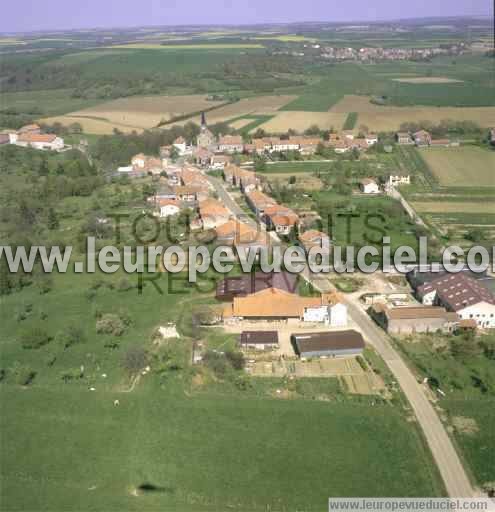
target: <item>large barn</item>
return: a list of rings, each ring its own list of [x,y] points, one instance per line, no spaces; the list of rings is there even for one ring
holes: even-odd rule
[[[291,336],[292,342],[299,356],[306,359],[318,357],[334,357],[355,356],[361,354],[365,346],[363,338],[361,334],[354,330],[346,330],[342,331],[333,331],[310,333],[298,333]]]
[[[272,273],[257,272],[243,275],[239,277],[233,277],[224,279],[217,284],[216,293],[216,299],[224,301],[231,301],[236,297],[242,297],[262,291],[269,288],[272,288],[290,293],[296,293],[297,289],[297,285],[298,275],[284,271],[280,272],[270,272]]]

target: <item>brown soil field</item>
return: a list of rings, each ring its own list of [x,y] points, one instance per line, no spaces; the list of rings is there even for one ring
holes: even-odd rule
[[[347,117],[347,113],[319,112],[289,111],[284,111],[278,113],[274,118],[261,125],[260,127],[270,133],[282,133],[291,128],[301,132],[313,125],[317,125],[322,129],[328,129],[333,128],[339,131],[343,126]]]
[[[461,80],[453,79],[445,77],[412,77],[408,78],[395,78],[391,80],[402,83],[419,84],[432,84],[453,83],[459,83],[464,82]]]
[[[115,127],[124,133],[130,133],[133,131],[140,133],[144,130],[136,126],[124,125],[117,123],[111,123],[110,121],[103,119],[94,119],[86,117],[77,117],[67,115],[61,116],[39,119],[38,122],[51,124],[58,122],[66,126],[75,123],[79,123],[82,127],[84,132],[89,134],[102,135],[112,134]]]
[[[495,152],[477,147],[467,146],[456,148],[430,148],[421,151],[421,155],[438,179],[441,185],[446,186],[474,186],[478,187],[482,186],[495,187]]]
[[[46,122],[53,122],[57,121],[66,124],[73,123],[75,119],[82,124],[85,132],[98,134],[111,133],[114,127],[126,132],[134,130],[140,131],[155,127],[163,120],[168,120],[174,117],[210,108],[222,104],[222,102],[208,101],[204,95],[187,95],[183,96],[155,96],[123,98],[100,104],[93,107],[70,113],[66,115],[42,120]]]
[[[355,112],[359,113],[358,125],[365,125],[375,131],[395,131],[399,129],[401,124],[407,122],[418,122],[427,120],[433,123],[438,123],[443,120],[448,119],[459,121],[472,121],[486,128],[493,126],[495,115],[495,107],[404,107],[382,106],[375,105],[370,102],[370,97],[347,95],[328,111],[335,114],[346,114],[350,112]]]

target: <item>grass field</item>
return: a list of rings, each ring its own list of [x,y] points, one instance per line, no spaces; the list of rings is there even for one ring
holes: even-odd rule
[[[70,387],[22,389],[2,386],[0,393],[2,407],[1,428],[8,443],[2,443],[1,505],[8,510],[156,510],[237,510],[241,511],[292,510],[322,511],[329,496],[436,496],[442,492],[417,430],[389,406],[369,406],[312,401],[264,399],[203,393],[185,393],[173,381],[160,386],[146,384],[135,392],[126,394],[95,392]],[[157,487],[157,491],[135,496],[136,487],[147,483]],[[358,447],[355,456],[349,453],[349,446]],[[112,404],[117,397],[121,401],[118,408]]]
[[[261,49],[265,47],[262,44],[250,43],[241,44],[231,43],[221,44],[223,43],[213,44],[204,43],[200,44],[164,44],[166,45],[149,43],[129,43],[131,44],[115,45],[107,48],[125,49],[152,50],[203,50],[201,51],[210,50],[221,50],[232,49],[236,50],[243,49]]]
[[[64,114],[71,111],[93,106],[103,101],[99,100],[92,100],[76,98],[72,98],[72,91],[68,89],[54,89],[50,90],[30,91],[17,92],[13,93],[3,91],[0,95],[0,109],[14,109],[19,112],[25,113],[50,116]]]
[[[495,175],[493,169],[495,169],[495,152],[477,147],[464,146],[459,148],[431,148],[420,152],[422,156],[442,186],[454,186],[466,187],[473,186],[478,187],[482,186],[495,187]]]
[[[412,203],[415,210],[419,212],[438,213],[469,213],[480,213],[495,214],[495,204],[488,202],[489,203],[479,202],[467,202],[443,201],[439,202],[433,201],[428,201],[426,202],[416,202]]]
[[[467,468],[478,485],[495,481],[495,467],[492,455],[495,448],[495,432],[492,427],[495,416],[494,360],[484,355],[482,350],[474,351],[469,355],[455,356],[451,351],[451,344],[457,340],[454,336],[424,335],[412,338],[396,340],[397,345],[417,370],[418,378],[422,380],[425,376],[437,379],[440,389],[447,395],[439,399],[438,405],[441,410],[441,416],[447,427],[453,434],[467,463]],[[477,345],[480,339],[468,340],[469,345]]]

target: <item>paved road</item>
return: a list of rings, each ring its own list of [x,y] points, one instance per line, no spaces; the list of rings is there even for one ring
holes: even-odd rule
[[[378,327],[362,308],[350,300],[346,300],[350,317],[359,328],[368,342],[375,347],[395,377],[412,407],[424,434],[444,482],[449,497],[472,497],[476,494],[468,478],[457,453],[449,437],[434,408],[428,399],[422,385],[418,383],[413,373],[406,365],[392,346],[388,335]],[[210,181],[215,188],[220,199],[233,213],[245,215],[237,203],[232,199],[219,180],[209,176]],[[307,270],[300,274],[321,292],[328,292],[332,288],[326,277],[312,274]]]
[[[255,228],[258,228],[258,225],[256,221],[246,213],[230,195],[225,188],[221,180],[212,176],[207,175],[207,178],[211,184],[214,188],[217,194],[219,199],[224,205],[227,208],[236,216],[236,218],[249,225]]]
[[[350,316],[359,327],[364,335],[377,350],[395,376],[411,405],[422,428],[431,451],[444,481],[449,497],[473,497],[475,493],[466,474],[459,457],[442,423],[420,384],[392,346],[388,337],[359,306],[347,301]]]

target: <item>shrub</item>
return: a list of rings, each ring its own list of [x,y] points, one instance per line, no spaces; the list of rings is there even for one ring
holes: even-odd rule
[[[116,286],[116,289],[121,292],[125,292],[131,290],[133,287],[132,283],[126,278],[121,278],[118,282]]]
[[[99,334],[108,334],[114,336],[121,336],[125,331],[126,324],[122,321],[120,317],[114,314],[104,314],[96,323],[96,332]]]
[[[51,339],[48,333],[43,329],[39,327],[35,327],[25,332],[21,335],[21,343],[23,348],[28,349],[38,349],[43,346],[49,343]]]
[[[208,351],[203,355],[203,361],[208,368],[213,371],[216,375],[221,376],[225,375],[228,367],[226,357],[218,352]]]
[[[227,351],[225,354],[225,356],[228,361],[232,367],[232,368],[236,370],[240,370],[244,369],[245,365],[245,361],[244,356],[241,352]]]
[[[84,332],[80,326],[71,325],[58,332],[56,336],[56,341],[62,345],[64,349],[66,349],[76,344],[82,343],[86,341]]]
[[[23,386],[28,386],[32,383],[36,375],[36,371],[28,367],[19,367],[16,371],[16,383]]]
[[[81,379],[84,375],[83,369],[79,368],[73,368],[75,369],[70,369],[64,370],[61,374],[61,379],[66,383],[73,380],[77,380]]]

